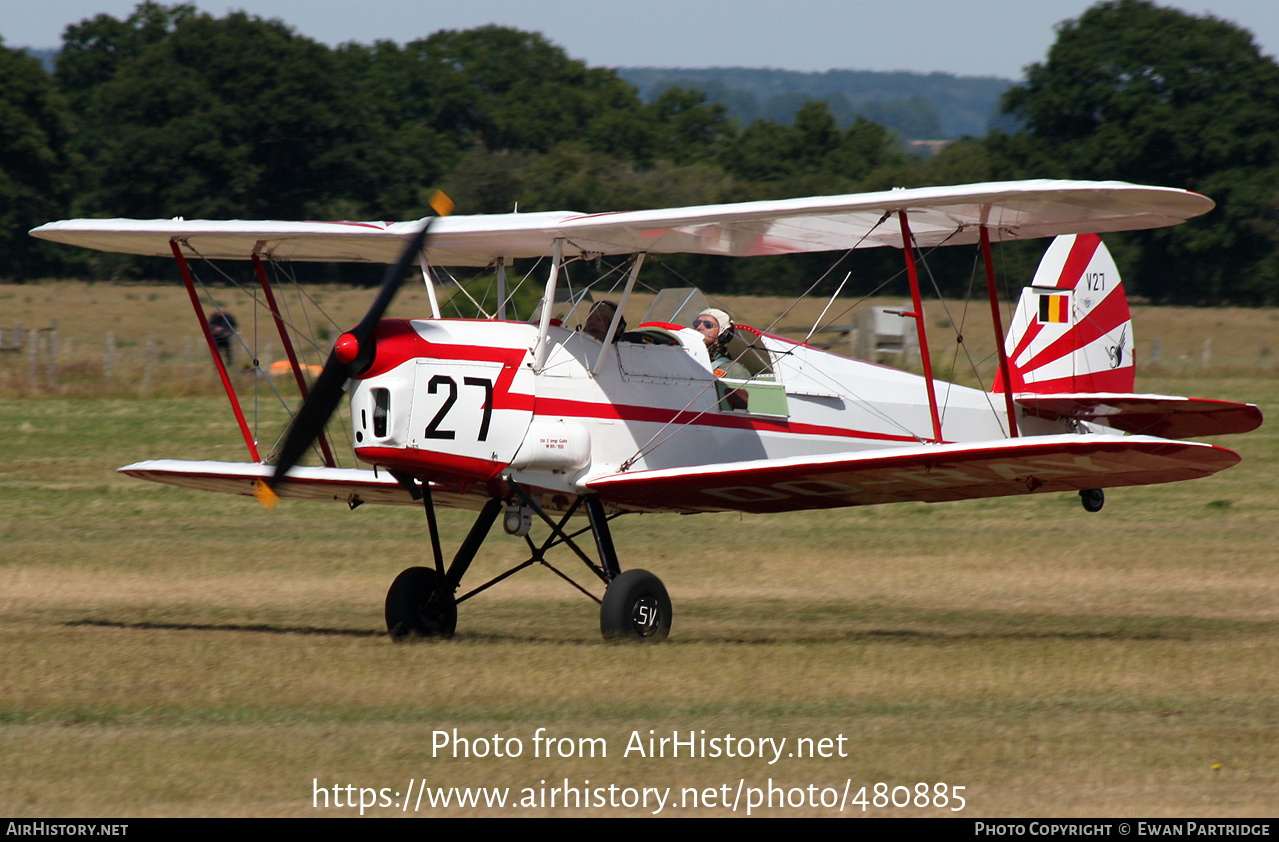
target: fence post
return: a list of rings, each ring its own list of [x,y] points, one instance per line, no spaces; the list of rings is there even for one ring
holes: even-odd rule
[[[146,341],[143,390],[145,394],[150,391],[152,378],[155,352],[155,339],[154,334],[148,333]]]
[[[107,384],[111,384],[113,380],[113,372],[115,360],[116,345],[115,340],[114,333],[110,331],[106,334],[106,346],[104,358],[104,377]]]
[[[48,369],[48,385],[52,389],[56,388],[57,359],[57,329],[55,321],[48,331],[49,366]]]

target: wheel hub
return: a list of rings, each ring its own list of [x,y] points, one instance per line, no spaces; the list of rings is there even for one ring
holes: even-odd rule
[[[632,616],[632,621],[635,631],[642,637],[650,637],[655,634],[660,624],[659,604],[656,598],[651,596],[645,596],[637,600],[633,607]]]

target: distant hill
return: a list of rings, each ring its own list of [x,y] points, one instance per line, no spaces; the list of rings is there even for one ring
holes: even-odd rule
[[[744,124],[762,118],[789,124],[799,106],[807,99],[824,99],[841,126],[849,125],[858,114],[887,126],[908,139],[948,139],[966,135],[981,136],[997,121],[999,98],[1015,81],[993,77],[966,77],[943,73],[890,72],[838,70],[811,73],[769,69],[741,68],[639,68],[617,68],[618,75],[637,88],[643,100],[650,101],[667,87],[676,86],[705,91],[711,101],[724,104],[732,117]]]
[[[995,124],[1004,125],[997,112],[1000,97],[1015,82],[995,77],[956,76],[952,74],[839,70],[812,73],[770,69],[728,67],[704,68],[667,68],[641,67],[615,69],[620,77],[638,89],[641,98],[650,102],[667,87],[676,86],[704,91],[712,102],[725,104],[731,117],[743,125],[762,118],[789,125],[799,107],[810,98],[824,100],[841,127],[846,127],[860,115],[888,127],[908,140],[945,140],[967,135],[982,136]],[[23,48],[52,72],[60,50]]]

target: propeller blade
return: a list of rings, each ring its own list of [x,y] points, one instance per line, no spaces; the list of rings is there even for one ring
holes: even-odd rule
[[[379,292],[371,307],[356,327],[342,336],[328,357],[321,373],[289,428],[272,476],[260,485],[257,497],[269,508],[274,507],[274,490],[302,457],[323,430],[344,394],[347,382],[365,371],[372,363],[375,353],[374,333],[400,286],[407,269],[424,246],[432,220],[428,219],[384,276]],[[447,215],[453,205],[441,192],[430,202],[440,215]]]
[[[335,353],[331,352],[319,377],[314,383],[308,396],[292,422],[278,457],[275,470],[266,484],[272,491],[276,488],[290,469],[294,467],[325,427],[330,416],[341,400],[348,375],[349,366],[339,361]]]

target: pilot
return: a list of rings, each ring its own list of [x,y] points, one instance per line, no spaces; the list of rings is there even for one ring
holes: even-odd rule
[[[608,300],[601,300],[594,305],[583,327],[583,332],[601,342],[605,339],[609,327],[617,310],[617,306],[615,302]],[[626,330],[626,323],[623,316],[619,322],[613,341],[617,342],[619,338]]]
[[[744,366],[736,362],[729,356],[727,347],[735,333],[734,323],[728,313],[715,308],[709,308],[699,313],[692,326],[702,334],[712,362],[712,368],[716,377],[747,381],[751,376]],[[725,399],[731,409],[745,409],[748,404],[748,393],[743,389],[731,389],[725,395]]]

